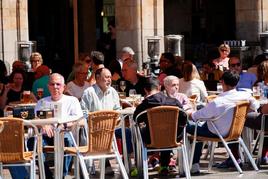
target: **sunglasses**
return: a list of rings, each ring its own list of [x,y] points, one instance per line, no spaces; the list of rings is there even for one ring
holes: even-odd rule
[[[231,67],[237,67],[235,66],[240,67],[241,64],[240,63],[236,63],[234,64],[230,64]]]

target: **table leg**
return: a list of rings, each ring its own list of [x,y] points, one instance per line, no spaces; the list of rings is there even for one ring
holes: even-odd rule
[[[39,174],[41,179],[45,179],[46,177],[44,167],[44,163],[43,148],[43,144],[42,146],[43,142],[42,135],[43,134],[39,133],[37,135],[37,152],[38,158]]]
[[[125,168],[128,174],[130,170],[129,171],[129,166],[128,155],[126,143],[126,137],[125,128],[126,130],[125,125],[125,117],[127,117],[122,115],[121,120],[122,118],[121,123],[121,127],[122,137],[123,153],[124,162]]]
[[[54,163],[55,167],[54,176],[56,178],[62,179],[63,172],[62,168],[63,162],[63,155],[62,151],[63,147],[62,142],[63,142],[60,134],[60,130],[59,128],[55,128],[54,131]]]

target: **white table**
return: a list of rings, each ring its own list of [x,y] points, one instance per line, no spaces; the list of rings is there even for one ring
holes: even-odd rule
[[[131,121],[133,120],[133,116],[135,109],[136,108],[130,107],[119,111],[119,112],[121,115],[121,126],[122,138],[123,152],[124,162],[127,173],[129,173],[130,169],[130,161],[128,159],[128,155],[126,143],[126,136],[125,129],[126,129],[125,125],[125,121],[126,117],[129,117],[130,122]]]
[[[31,123],[37,126],[52,125],[54,125],[55,126],[54,131],[54,164],[55,168],[54,173],[54,177],[57,178],[62,179],[63,175],[63,166],[64,146],[64,142],[63,135],[60,134],[61,129],[58,127],[62,124],[72,122],[76,122],[84,118],[82,117],[71,117],[67,119],[69,120],[64,120],[64,121],[58,118],[39,119],[35,119],[31,120]],[[41,167],[40,174],[40,178],[45,178],[44,168],[43,159],[43,154],[41,149],[40,149],[42,146],[42,133],[39,133],[38,136],[38,148],[39,152],[38,153],[38,157],[39,167]]]

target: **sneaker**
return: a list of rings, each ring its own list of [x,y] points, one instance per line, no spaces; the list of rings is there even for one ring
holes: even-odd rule
[[[235,166],[231,158],[226,159],[224,162],[223,162],[220,164],[216,165],[217,168],[224,169],[231,168],[235,167]],[[237,159],[237,161],[240,167],[244,166],[243,165],[241,159]]]
[[[169,172],[173,173],[176,172],[177,172],[176,165],[176,159],[170,158],[170,160],[168,168]]]
[[[159,160],[158,158],[153,156],[154,157],[150,157],[148,161],[148,170],[153,170],[158,171],[160,169]]]
[[[159,175],[163,176],[167,176],[168,174],[168,168],[165,166],[161,166],[158,172],[159,174]]]
[[[262,157],[261,164],[262,165],[268,165],[268,156],[264,156],[266,157]]]
[[[199,163],[194,163],[192,166],[191,171],[190,171],[192,175],[199,175],[200,173],[200,167]]]
[[[176,167],[177,166],[170,166],[172,165],[168,166],[168,172],[171,173],[177,173],[178,171]]]
[[[137,177],[138,175],[138,169],[136,167],[132,169],[130,173],[130,176],[133,177]]]

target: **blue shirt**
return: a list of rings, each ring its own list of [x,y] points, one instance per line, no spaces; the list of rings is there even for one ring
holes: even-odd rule
[[[255,83],[257,79],[257,76],[256,78],[255,74],[250,73],[246,72],[242,72],[240,75],[240,79],[238,83],[236,88],[239,90],[242,88],[252,89],[252,88]]]

